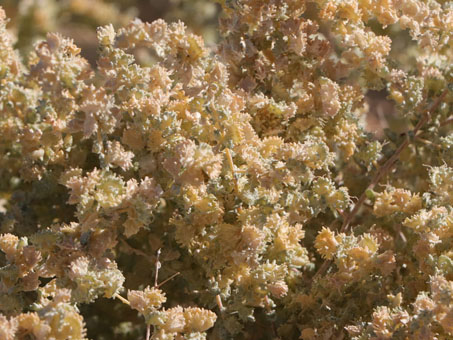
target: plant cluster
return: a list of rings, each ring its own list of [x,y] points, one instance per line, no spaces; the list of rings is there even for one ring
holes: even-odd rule
[[[210,48],[181,22],[167,23],[161,19],[148,23],[135,19],[123,24],[123,16],[114,13],[107,20],[124,26],[103,25],[97,29],[98,60],[92,67],[72,40],[56,32],[24,49],[25,38],[8,30],[6,13],[0,9],[0,339],[126,339],[149,338],[158,340],[207,339],[447,339],[453,337],[453,7],[450,1],[418,0],[223,0],[219,26],[222,39]],[[370,110],[367,98],[375,92],[386,93],[394,111],[382,138],[366,130],[365,118]],[[42,13],[48,15],[52,7],[42,7]]]

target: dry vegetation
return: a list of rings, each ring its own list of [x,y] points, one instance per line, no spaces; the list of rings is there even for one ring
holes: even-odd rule
[[[0,340],[133,339],[179,340],[186,339],[451,339],[453,335],[453,7],[450,1],[418,0],[270,0],[176,1],[170,2],[79,0],[2,0],[0,14]],[[136,14],[151,22],[132,19]]]

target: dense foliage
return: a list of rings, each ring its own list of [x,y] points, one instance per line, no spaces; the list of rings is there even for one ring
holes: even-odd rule
[[[239,339],[452,339],[453,328],[453,3],[440,0],[220,0],[219,42],[207,45],[180,21],[168,23],[160,19],[148,24],[121,12],[111,3],[95,0],[90,8],[87,1],[34,1],[2,2],[13,18],[10,27],[3,8],[0,13],[0,339]],[[59,33],[47,33],[64,25],[65,20],[104,25],[97,29],[97,61],[90,64],[73,41]],[[371,98],[379,95],[390,109],[380,121],[388,126],[380,133],[369,130],[366,120],[374,110]],[[173,17],[196,2],[184,1],[167,16]],[[202,20],[192,20],[196,29],[203,33]],[[216,7],[209,7],[209,14],[216,17]],[[205,1],[196,1],[197,8],[203,8]]]

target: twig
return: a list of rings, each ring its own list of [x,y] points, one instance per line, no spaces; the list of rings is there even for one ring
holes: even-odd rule
[[[373,189],[383,176],[391,169],[398,159],[402,151],[406,148],[409,142],[407,138],[398,148],[395,152],[378,170],[376,174],[371,182],[367,187],[358,200],[351,211],[344,220],[341,228],[339,232],[344,232],[348,227],[355,216],[358,212],[361,206],[367,198],[366,194],[367,190]]]
[[[398,160],[401,153],[410,143],[410,139],[406,138],[397,149],[394,153],[382,166],[377,169],[377,172],[371,182],[363,192],[351,211],[344,220],[340,232],[344,232],[349,226],[355,216],[359,211],[362,205],[365,201],[367,197],[366,192],[373,189],[384,175],[389,171]],[[429,108],[424,111],[423,116],[412,131],[411,133],[413,136],[417,136],[418,131],[429,121],[431,112],[436,110],[448,92],[448,87],[442,93],[432,104]],[[313,280],[324,273],[327,269],[332,261],[326,260],[315,274]],[[405,134],[409,136],[409,133]]]
[[[444,126],[449,124],[452,123],[453,123],[453,116],[445,120],[440,123],[440,126]]]
[[[149,340],[150,338],[151,333],[150,330],[150,325],[147,325],[146,336],[146,340]]]
[[[120,238],[121,243],[130,251],[136,254],[137,255],[145,257],[148,261],[154,264],[154,262],[149,255],[142,251],[138,249],[136,249],[131,246],[122,238]]]
[[[325,272],[330,264],[331,264],[331,260],[326,260],[321,266],[315,274],[312,280],[312,281],[314,280]]]
[[[427,145],[431,146],[438,149],[442,149],[442,146],[425,139],[418,137],[416,137],[415,140]]]
[[[280,336],[279,338],[276,328],[275,323],[272,319],[271,324],[272,331],[274,335],[275,340],[276,339],[280,339]],[[265,307],[268,312],[271,312],[272,308],[271,308],[269,299],[267,295],[265,297]]]
[[[125,304],[130,305],[130,302],[126,299],[120,295],[118,294],[114,294],[113,297],[118,299],[124,303]]]
[[[179,272],[177,272],[175,273],[166,279],[162,282],[157,285],[156,287],[158,288],[165,284],[166,283],[171,280],[175,277],[181,273]]]
[[[231,169],[233,179],[236,193],[239,194],[239,189],[236,177],[233,160],[229,149],[227,147],[225,150],[227,160]]]
[[[154,287],[158,287],[158,274],[160,267],[161,269],[161,264],[159,260],[160,255],[161,251],[161,249],[158,249],[157,252],[156,256],[155,269],[155,274]]]
[[[394,153],[378,170],[376,174],[370,183],[362,194],[352,210],[348,215],[344,221],[340,231],[342,232],[346,230],[350,224],[362,205],[366,199],[366,193],[368,189],[373,189],[380,180],[393,166],[398,160],[400,155],[405,148],[410,144],[410,140],[407,137]],[[437,108],[448,93],[448,89],[445,89],[443,92],[434,102],[423,114],[423,116],[412,131],[412,135],[416,136],[418,131],[429,121],[431,112],[437,109]]]
[[[216,303],[221,313],[222,312],[224,311],[224,306],[223,306],[220,294],[216,295]]]

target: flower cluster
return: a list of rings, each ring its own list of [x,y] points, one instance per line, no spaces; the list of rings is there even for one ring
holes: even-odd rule
[[[4,7],[12,16],[10,27],[3,8],[0,12],[0,339],[72,339],[99,338],[138,339],[140,335],[159,340],[182,339],[432,339],[453,337],[453,119],[453,8],[448,1],[219,0],[221,38],[213,47],[179,21],[168,23],[161,19],[148,23],[119,13],[112,1],[22,1]],[[85,59],[76,43],[60,33],[48,33],[40,40],[28,30],[39,25],[38,35],[60,27],[58,16],[97,23],[97,62]],[[393,112],[383,115],[387,128],[379,136],[366,122],[372,111],[369,99],[378,92]],[[195,4],[214,17],[218,8],[199,0]],[[192,9],[190,2],[182,0],[174,4]]]
[[[157,340],[174,339],[182,339],[181,333],[186,333],[190,339],[205,339],[206,334],[204,332],[213,326],[217,318],[216,314],[211,311],[201,308],[191,307],[183,308],[179,306],[168,309],[161,309],[161,305],[167,300],[162,291],[154,287],[152,288],[147,287],[142,291],[128,291],[128,298],[131,308],[138,310],[146,319],[147,324],[153,325],[156,331],[152,338]]]

